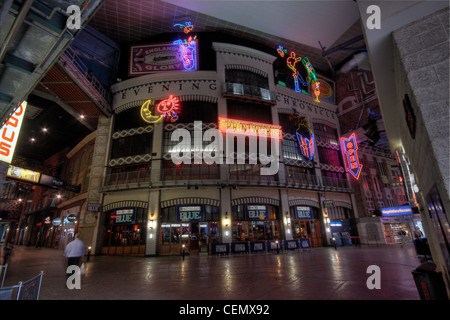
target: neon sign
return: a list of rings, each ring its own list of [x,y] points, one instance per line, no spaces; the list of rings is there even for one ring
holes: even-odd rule
[[[0,130],[0,161],[3,161],[7,163],[11,163],[20,130],[23,120],[25,112],[27,105],[27,101],[24,101],[20,104],[18,104],[18,107],[15,111],[5,123]]]
[[[142,119],[147,122],[150,123],[156,123],[160,121],[163,117],[162,115],[151,115],[154,111],[154,105],[151,99],[145,101],[141,107],[141,111],[140,109]]]
[[[281,140],[282,134],[281,126],[276,125],[259,123],[233,119],[223,118],[219,117],[219,130],[225,133],[230,133],[243,134],[257,136],[263,136],[276,138]]]
[[[295,119],[297,122],[296,136],[299,144],[302,155],[306,157],[311,160],[313,160],[314,154],[314,148],[315,140],[314,135],[311,129],[307,120],[305,116],[300,116],[298,112],[294,108],[294,112],[290,119]]]
[[[340,138],[341,142],[342,148],[345,154],[344,159],[345,157],[345,162],[348,172],[350,173],[358,180],[361,172],[362,166],[359,162],[358,155],[357,156],[358,145],[357,145],[355,133],[354,133],[348,138]]]
[[[288,51],[281,46],[279,46],[277,50],[278,54],[282,57],[284,57],[287,52]]]
[[[320,102],[319,98],[320,92],[320,83],[317,78],[315,71],[311,63],[307,57],[304,58],[296,56],[296,52],[292,51],[286,60],[287,66],[292,72],[292,76],[294,80],[294,91],[301,93],[306,93],[300,88],[300,84],[306,88],[311,83],[311,88],[315,97],[315,102]],[[298,71],[296,64],[301,61],[303,65],[306,70],[308,75],[305,81],[301,75]],[[281,46],[279,46],[277,50],[278,54],[283,58],[288,51]]]
[[[311,134],[311,138],[307,138],[300,134],[301,133],[296,132],[297,139],[299,143],[301,152],[302,152],[303,156],[307,157],[308,159],[312,160],[314,155],[314,134]]]
[[[185,21],[185,25],[183,24],[178,24],[172,25],[175,27],[180,27],[178,28],[183,29],[184,33],[187,34],[192,31],[194,27],[191,23],[191,21],[187,21],[186,23]]]
[[[157,106],[157,110],[164,118],[168,118],[172,121],[170,122],[175,122],[178,118],[179,105],[179,101],[177,97],[173,97],[173,95],[170,95],[168,99],[162,100]]]
[[[181,60],[185,69],[185,70],[189,71],[196,70],[197,65],[196,52],[197,45],[196,40],[189,36],[188,40],[184,40],[178,39],[180,40],[176,40],[172,43],[178,45],[180,50]]]

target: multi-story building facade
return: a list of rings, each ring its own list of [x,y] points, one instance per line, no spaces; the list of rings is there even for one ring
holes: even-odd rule
[[[340,130],[336,105],[275,83],[274,66],[276,50],[272,54],[241,45],[211,41],[203,52],[208,52],[208,56],[198,56],[209,61],[200,65],[196,71],[158,72],[129,78],[112,86],[114,115],[110,118],[101,117],[92,157],[91,180],[86,202],[78,208],[79,230],[85,240],[100,254],[159,255],[180,253],[181,248],[195,252],[216,252],[216,244],[226,244],[225,250],[233,251],[258,249],[270,250],[279,241],[288,247],[297,246],[297,239],[309,239],[312,246],[329,245],[332,237],[330,223],[335,220],[348,220],[354,223],[357,212],[350,181],[347,175],[339,144]],[[256,139],[245,142],[246,151],[229,160],[224,126],[228,124],[228,132],[240,136],[239,128],[253,128]],[[303,116],[315,136],[312,154],[303,155],[296,134],[295,116]],[[163,102],[168,103],[168,98],[177,100],[177,119],[161,118],[154,110]],[[207,134],[219,135],[225,150],[221,156],[213,155],[215,162],[207,162],[204,158],[214,140]],[[264,148],[255,149],[263,136],[258,130],[269,127],[276,132],[267,142],[268,157],[273,156],[272,163],[260,155]],[[189,156],[189,161],[177,164],[173,157],[181,153]],[[277,168],[268,175],[261,174],[262,170]],[[150,115],[142,117],[143,112],[154,112]],[[325,207],[327,201],[333,205]]]

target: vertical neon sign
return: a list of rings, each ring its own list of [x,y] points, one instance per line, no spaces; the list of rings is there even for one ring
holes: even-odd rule
[[[311,134],[311,138],[307,138],[300,134],[301,133],[296,132],[296,134],[300,147],[300,149],[303,155],[304,156],[311,160],[313,159],[314,155],[314,134]]]
[[[345,164],[349,173],[350,173],[358,180],[363,166],[359,163],[358,154],[357,156],[358,145],[357,145],[355,133],[354,133],[348,138],[341,138],[341,143],[342,149],[344,153]]]
[[[191,71],[197,69],[197,47],[196,36],[191,36],[187,39],[179,39],[174,41],[173,44],[178,44],[180,53],[181,60],[186,71]],[[184,24],[175,24],[174,27],[178,27],[182,29],[186,35],[191,32],[195,28],[190,21],[189,21]]]

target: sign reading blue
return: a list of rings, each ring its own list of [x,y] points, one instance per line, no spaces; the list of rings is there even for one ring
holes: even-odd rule
[[[295,206],[295,209],[296,219],[314,219],[313,217],[312,208],[308,206]]]
[[[393,207],[385,208],[381,208],[381,210],[382,216],[387,217],[405,215],[411,215],[413,214],[412,209],[409,205],[405,205],[407,206]]]
[[[115,224],[134,224],[135,222],[135,209],[133,208],[123,208],[115,210],[115,214],[114,216],[115,220]]]
[[[246,211],[247,219],[250,220],[268,220],[269,218],[268,210],[268,206],[264,204],[250,204],[246,205]]]
[[[203,215],[203,206],[201,205],[180,205],[178,206],[177,207],[177,221],[181,222],[202,221],[204,220]]]

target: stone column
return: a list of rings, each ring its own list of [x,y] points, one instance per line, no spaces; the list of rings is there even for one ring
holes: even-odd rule
[[[112,118],[108,118],[105,116],[100,116],[97,128],[97,135],[95,139],[95,143],[91,167],[87,199],[81,210],[81,220],[79,228],[81,239],[85,243],[85,248],[92,247],[92,254],[100,253],[101,248],[102,218],[101,214],[97,210],[87,211],[92,208],[87,208],[87,204],[93,204],[102,205],[103,197],[101,190],[106,172],[106,166],[108,158],[110,138],[111,134]]]

